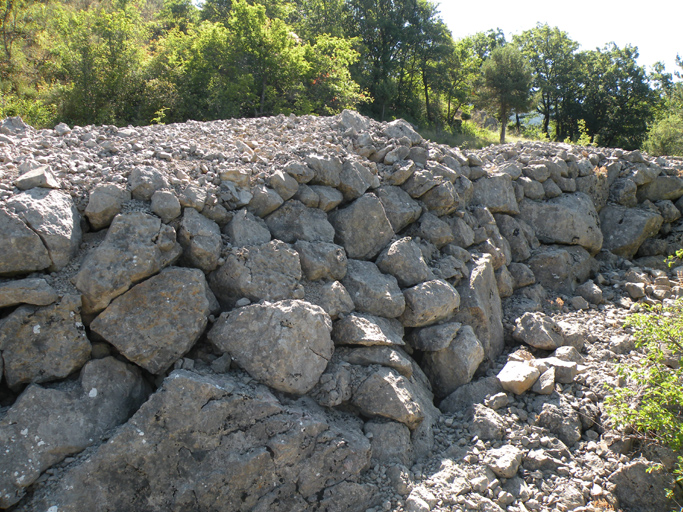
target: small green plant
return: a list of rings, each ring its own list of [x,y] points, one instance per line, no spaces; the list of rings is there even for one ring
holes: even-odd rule
[[[669,255],[665,261],[670,268],[674,266],[677,262],[683,262],[683,249],[679,249],[674,255]]]
[[[581,146],[596,146],[588,132],[585,120],[579,119],[577,122],[579,135],[578,140],[574,141],[568,136],[564,141],[565,143],[574,144]]]
[[[167,107],[162,107],[154,113],[155,117],[154,117],[150,120],[150,124],[154,124],[163,125],[165,124],[166,114],[166,112],[170,109]]]

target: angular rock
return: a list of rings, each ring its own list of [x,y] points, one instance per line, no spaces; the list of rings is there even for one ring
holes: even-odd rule
[[[480,404],[474,404],[472,409],[473,415],[469,427],[470,433],[476,435],[483,440],[501,440],[505,434],[505,423],[502,417],[492,409]]]
[[[305,164],[296,161],[292,161],[285,165],[284,171],[291,176],[300,184],[304,184],[310,182],[313,178],[315,174],[312,168]]]
[[[3,241],[3,249],[0,254],[0,275],[11,275],[27,273],[45,269],[52,264],[48,251],[39,236],[31,229],[15,214],[0,207],[0,237]]]
[[[335,244],[323,242],[317,242],[297,241],[294,245],[295,250],[299,253],[302,271],[305,277],[310,281],[314,281],[320,279],[341,280],[345,277],[347,269],[347,259],[343,248]]]
[[[524,229],[518,220],[507,215],[497,214],[495,217],[500,234],[507,240],[510,246],[512,259],[516,262],[521,262],[527,260],[531,255],[531,248]]]
[[[615,181],[610,190],[609,200],[617,203],[623,206],[630,207],[637,207],[638,201],[636,197],[637,187],[636,183],[632,180],[628,178],[620,178]]]
[[[171,227],[162,225],[160,219],[140,212],[119,214],[112,223],[102,243],[87,255],[75,280],[75,286],[83,294],[83,313],[94,313],[103,310],[113,299],[126,291],[134,284],[156,273],[176,260],[182,252],[182,248],[176,241],[175,231]]]
[[[627,208],[622,206],[608,205],[600,212],[601,227],[604,237],[603,248],[630,260],[634,256],[641,244],[648,238],[656,236],[663,222],[661,215],[652,211],[638,208]]]
[[[253,196],[249,202],[247,207],[249,211],[258,217],[264,217],[276,210],[283,204],[284,200],[276,191],[264,185],[257,185],[251,189]]]
[[[401,291],[396,280],[393,276],[382,274],[374,263],[350,259],[347,263],[347,273],[342,282],[349,293],[358,311],[388,318],[396,318],[404,312],[406,304],[404,295]]]
[[[548,395],[554,391],[555,387],[555,368],[551,366],[551,368],[542,373],[538,379],[532,387],[532,391],[537,394]]]
[[[78,250],[81,242],[82,233],[80,223],[81,217],[70,195],[59,190],[35,188],[12,197],[7,203],[7,207],[13,209],[19,217],[40,237],[48,251],[52,263],[47,270],[58,271],[65,267]]]
[[[448,223],[436,216],[428,212],[423,213],[418,222],[411,227],[408,232],[411,236],[418,237],[428,241],[436,246],[436,248],[440,248],[454,241],[453,231]]]
[[[461,300],[461,307],[454,319],[464,324],[471,325],[474,329],[476,335],[482,344],[487,359],[493,360],[502,352],[504,344],[503,325],[502,326],[503,312],[490,254],[482,257],[473,259],[469,265],[470,271],[469,280],[457,287]]]
[[[291,200],[264,219],[273,237],[288,243],[293,243],[299,240],[311,242],[334,242],[335,232],[324,212],[319,209],[308,208],[298,200]]]
[[[515,476],[522,462],[523,456],[523,452],[516,447],[511,445],[505,445],[500,448],[489,450],[486,455],[485,462],[488,467],[499,477],[508,479]]]
[[[422,142],[422,138],[412,127],[408,122],[402,119],[398,119],[387,124],[383,131],[383,133],[386,137],[391,138],[399,139],[403,137],[407,137],[413,146],[418,145]]]
[[[192,267],[198,268],[207,273],[217,268],[222,246],[221,233],[218,224],[202,215],[192,208],[185,208],[183,218],[178,233],[178,241],[183,248],[182,263]]]
[[[520,213],[513,187],[510,175],[506,174],[495,174],[486,176],[474,182],[472,203],[488,207],[492,213],[503,213],[515,215]]]
[[[354,310],[354,304],[346,288],[337,280],[332,282],[324,283],[320,282],[316,283],[307,283],[305,287],[305,300],[321,307],[334,321],[341,315],[346,315]]]
[[[460,296],[455,288],[449,283],[443,280],[438,279],[421,283],[411,288],[406,289],[403,293],[405,297],[405,310],[399,320],[407,327],[420,327],[430,325],[449,318],[458,308],[460,304]]]
[[[633,512],[648,512],[656,510],[666,511],[672,508],[672,502],[667,496],[667,490],[675,488],[673,476],[662,467],[657,467],[646,461],[638,460],[621,467],[608,477],[608,481],[615,486],[614,493],[618,499],[620,506]]]
[[[555,382],[566,384],[571,384],[576,376],[578,370],[576,362],[563,360],[557,357],[549,357],[549,358],[536,359],[536,363],[541,364],[554,369],[555,378]]]
[[[83,366],[90,359],[91,346],[80,318],[81,301],[79,295],[66,295],[57,303],[46,307],[20,306],[0,323],[0,349],[4,363],[5,380],[11,388],[27,383],[39,383],[64,378]]]
[[[335,188],[327,186],[319,186],[311,185],[309,188],[312,192],[316,194],[318,199],[316,207],[324,212],[328,212],[337,207],[343,200],[343,196],[341,192]]]
[[[180,216],[182,212],[181,204],[175,193],[169,190],[156,190],[151,198],[151,208],[152,212],[159,216],[164,223],[168,223]]]
[[[271,235],[264,220],[254,215],[243,208],[234,214],[232,219],[225,227],[223,231],[230,239],[231,244],[235,247],[239,247],[264,244],[270,242]]]
[[[0,308],[23,304],[27,304],[39,306],[46,306],[56,301],[59,297],[57,293],[44,279],[38,278],[27,278],[25,279],[10,281],[0,285]]]
[[[576,288],[575,292],[581,296],[589,302],[593,304],[601,304],[603,301],[603,294],[601,288],[597,285],[591,280],[589,280],[584,283]]]
[[[372,455],[373,460],[376,460],[381,463],[398,463],[410,466],[413,461],[413,449],[410,438],[410,431],[404,424],[393,421],[381,421],[373,420],[365,423],[364,430],[367,436],[371,435]]]
[[[312,154],[305,158],[307,163],[314,171],[314,176],[310,182],[312,185],[320,185],[334,187],[339,187],[341,180],[341,173],[343,169],[342,163],[337,156],[321,156]]]
[[[335,353],[340,359],[351,364],[363,366],[378,365],[394,369],[407,378],[411,377],[413,373],[413,362],[403,351],[387,346],[371,346],[367,347],[350,348],[348,347],[337,347]]]
[[[131,193],[126,189],[118,185],[109,183],[96,186],[90,193],[88,204],[84,213],[90,224],[95,231],[109,226],[116,215],[118,215],[121,211],[123,204],[131,199]],[[178,206],[178,215],[181,209]]]
[[[300,184],[291,175],[280,170],[277,170],[270,176],[268,181],[271,188],[275,190],[281,198],[285,201],[292,198],[297,192]]]
[[[557,435],[562,442],[571,447],[581,439],[581,434],[582,424],[578,414],[572,407],[567,404],[560,406],[550,403],[545,403],[537,419],[537,424],[542,427],[546,428],[551,432]]]
[[[348,258],[361,259],[372,259],[389,243],[395,234],[388,220],[381,202],[374,194],[367,193],[346,207],[330,214],[329,219],[336,231],[335,242],[345,247]]]
[[[252,301],[257,301],[263,299],[275,301],[293,297],[301,279],[302,273],[298,253],[287,244],[278,240],[274,240],[265,244],[233,249],[225,258],[225,263],[209,275],[209,284],[216,297],[227,304],[232,305],[241,298],[245,297]]]
[[[654,180],[638,189],[637,196],[638,203],[647,200],[654,201],[665,200],[676,200],[683,196],[683,178],[676,176],[657,176]]]
[[[532,256],[526,263],[532,270],[535,276],[536,282],[548,289],[562,293],[573,294],[577,285],[587,280],[595,267],[595,261],[583,247],[579,246],[543,246],[534,252]]]
[[[447,181],[433,188],[421,196],[421,200],[429,210],[435,215],[440,217],[451,213],[462,206],[462,202],[453,184]]]
[[[526,265],[522,263],[511,263],[508,268],[513,280],[513,289],[521,288],[526,286],[533,285],[536,281],[533,271]]]
[[[277,512],[308,509],[308,502],[317,502],[319,493],[328,499],[329,510],[337,510],[334,495],[323,491],[349,478],[354,478],[369,464],[370,444],[357,422],[337,420],[320,409],[299,402],[289,405],[282,405],[274,395],[264,388],[244,385],[229,376],[202,377],[184,370],[177,370],[166,379],[160,392],[155,393],[125,425],[116,431],[112,438],[84,461],[69,468],[56,487],[33,497],[37,508],[43,511],[54,505],[61,512],[73,512],[85,510],[118,510],[159,512],[173,510],[259,510]]]
[[[553,320],[542,313],[536,313],[528,312],[515,320],[515,328],[513,332],[513,338],[536,348],[544,350],[554,350],[564,345],[564,340],[560,328]]]
[[[402,325],[397,320],[379,317],[367,314],[359,313],[352,313],[337,321],[333,325],[332,337],[336,345],[352,345],[375,346],[379,345],[394,346],[401,346],[405,345],[403,338],[404,331]]]
[[[374,182],[375,176],[367,167],[357,160],[346,160],[343,164],[338,189],[342,192],[344,200],[349,201],[356,199],[362,196]]]
[[[90,329],[116,347],[127,359],[154,374],[162,373],[187,352],[201,336],[207,326],[209,313],[218,310],[216,300],[209,288],[203,273],[197,269],[168,267],[160,273],[135,286],[112,302],[91,324]]]
[[[460,328],[457,334],[448,347],[438,351],[425,352],[422,362],[422,367],[429,378],[436,397],[444,397],[450,394],[459,387],[469,382],[485,356],[483,347],[470,326],[466,325]]]
[[[452,237],[452,242],[458,246],[464,248],[471,246],[474,242],[474,232],[470,226],[461,218],[454,216],[445,220],[451,228]]]
[[[192,208],[201,213],[206,205],[207,193],[206,189],[191,185],[187,185],[179,197],[179,202],[183,208]]]
[[[129,187],[133,198],[138,200],[149,201],[156,190],[170,189],[170,184],[164,173],[152,167],[144,167],[136,166],[132,171],[128,179]]]
[[[409,344],[413,349],[423,351],[439,351],[449,347],[463,325],[455,321],[441,324],[422,328],[414,329],[410,335],[409,340]]]
[[[374,192],[381,202],[384,208],[386,216],[390,223],[394,232],[398,233],[411,224],[419,219],[422,212],[420,205],[407,194],[404,190],[399,187],[393,186],[384,186],[374,190]]]
[[[59,189],[60,185],[48,166],[39,166],[39,167],[32,169],[21,175],[14,181],[15,186],[21,190],[28,190],[32,188],[39,187],[44,188]]]
[[[43,471],[103,439],[108,430],[126,421],[147,397],[148,388],[138,369],[110,357],[88,362],[81,371],[78,386],[62,385],[51,389],[33,385],[27,388],[0,421],[0,442],[5,448],[4,456],[0,461],[0,507],[5,508],[17,502],[25,493],[27,487],[37,480]]]
[[[425,262],[420,248],[409,236],[396,241],[391,244],[381,252],[376,261],[378,268],[383,272],[393,275],[397,280],[401,287],[409,287],[434,278],[431,271]]]
[[[504,390],[520,395],[532,387],[539,377],[541,372],[536,368],[525,362],[513,361],[509,361],[498,374],[497,377],[501,384]]]
[[[334,350],[334,345],[331,339],[332,322],[327,314],[318,306],[299,300],[286,300],[278,302],[252,305],[237,309],[229,313],[223,313],[208,334],[208,339],[217,349],[230,354],[237,364],[245,370],[255,379],[277,390],[300,395],[309,392],[315,385],[327,366]]]
[[[596,254],[601,248],[603,244],[603,235],[597,213],[592,201],[586,194],[578,192],[573,194],[566,194],[542,203],[524,199],[520,204],[520,218],[532,226],[539,240],[544,243],[556,243],[570,245],[580,245],[592,254]]]

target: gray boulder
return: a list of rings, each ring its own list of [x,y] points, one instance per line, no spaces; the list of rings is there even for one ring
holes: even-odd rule
[[[228,313],[223,313],[208,334],[208,339],[217,349],[230,354],[237,364],[244,369],[255,379],[277,390],[300,395],[308,392],[313,388],[324,371],[335,348],[330,336],[332,323],[328,315],[318,306],[299,300],[285,300],[278,302],[247,306]]]
[[[221,233],[218,224],[202,215],[192,208],[185,208],[178,233],[178,241],[183,248],[182,260],[185,265],[198,268],[207,273],[217,268],[222,246]]]
[[[361,197],[373,183],[375,178],[375,174],[358,160],[346,160],[343,164],[340,176],[340,181],[338,188],[341,192],[345,201],[350,201]]]
[[[324,212],[316,208],[308,208],[298,200],[289,200],[283,206],[264,219],[273,237],[288,243],[293,243],[299,240],[311,242],[334,242],[335,232]]]
[[[557,405],[550,403],[545,403],[537,419],[537,424],[542,427],[546,428],[551,432],[557,435],[562,442],[571,447],[581,439],[582,425],[579,415],[569,404],[563,404]]]
[[[112,223],[103,242],[87,255],[75,279],[75,286],[83,295],[83,313],[95,313],[101,311],[116,297],[127,291],[134,284],[158,272],[163,268],[173,263],[182,254],[182,248],[176,241],[175,231],[170,226],[162,225],[159,218],[138,212],[117,215]]]
[[[676,176],[657,176],[654,180],[638,189],[637,196],[638,203],[647,200],[654,201],[665,200],[672,200],[674,201],[683,196],[683,178]]]
[[[657,213],[650,210],[612,205],[608,205],[600,212],[600,220],[604,238],[603,248],[627,259],[631,259],[645,240],[657,234],[663,222],[663,218]]]
[[[209,275],[209,284],[216,297],[227,304],[232,305],[241,298],[245,297],[253,301],[264,299],[274,301],[293,297],[298,287],[302,274],[298,253],[287,244],[277,239],[265,244],[234,249],[225,257],[225,263]]]
[[[481,404],[473,404],[472,413],[469,430],[472,434],[476,435],[483,440],[499,440],[503,438],[505,434],[505,423],[502,417],[495,411]]]
[[[474,238],[475,238],[473,229],[468,225],[466,221],[461,218],[456,216],[453,216],[446,219],[446,222],[450,225],[452,237],[452,242],[458,246],[464,248],[470,247],[474,242]]]
[[[448,413],[463,412],[469,409],[475,404],[483,404],[485,400],[488,396],[492,396],[503,391],[500,381],[494,376],[475,380],[458,388],[447,397],[440,402],[439,407],[442,411]]]
[[[447,396],[459,387],[469,382],[485,357],[484,349],[470,326],[466,325],[461,327],[449,346],[439,351],[426,352],[423,357],[422,366],[431,383],[435,395],[440,398]]]
[[[347,265],[347,273],[342,282],[349,293],[358,311],[388,318],[396,318],[404,312],[406,304],[405,298],[398,285],[396,278],[382,273],[374,263],[349,259]]]
[[[637,186],[635,182],[628,178],[618,178],[613,184],[610,190],[609,200],[617,203],[623,206],[629,207],[633,207],[637,206],[638,202],[636,195],[637,190]]]
[[[339,158],[335,156],[323,156],[312,154],[306,157],[306,162],[314,171],[314,175],[310,182],[312,185],[320,185],[334,187],[339,187],[341,180],[341,174],[343,169],[343,165]]]
[[[58,271],[65,267],[78,250],[81,242],[82,233],[80,223],[81,217],[70,195],[59,190],[35,188],[14,196],[7,203],[7,207],[14,210],[17,215],[40,237],[48,251],[52,263],[47,270]]]
[[[209,288],[203,273],[197,269],[171,267],[135,286],[112,302],[91,324],[90,329],[113,345],[129,360],[155,374],[163,373],[177,360],[190,350],[206,328],[209,314],[218,309],[216,300]]]
[[[675,489],[676,485],[673,475],[663,467],[654,465],[650,461],[638,460],[621,467],[608,477],[608,481],[615,486],[614,493],[619,501],[620,506],[632,512],[666,511],[672,509],[672,502],[667,496],[667,490]],[[679,496],[680,491],[676,491]]]
[[[293,197],[298,192],[299,184],[296,179],[289,174],[280,170],[277,170],[269,177],[268,182],[271,188],[285,201]]]
[[[408,342],[411,348],[422,351],[439,351],[445,349],[450,346],[463,324],[456,322],[447,322],[442,324],[426,327],[414,329],[408,338]]]
[[[102,440],[110,429],[126,421],[133,412],[143,403],[148,394],[148,387],[137,368],[110,357],[89,362],[83,367],[76,385],[65,384],[50,388],[44,388],[38,385],[29,386],[21,395],[0,421],[0,442],[6,451],[0,462],[0,506],[4,509],[18,502],[32,483],[48,468]]]
[[[393,275],[397,280],[401,287],[409,287],[434,278],[434,276],[424,260],[420,247],[409,237],[405,237],[392,243],[380,253],[376,261],[378,268],[383,272]]]
[[[407,378],[410,378],[413,374],[413,366],[414,362],[401,350],[388,346],[370,346],[368,347],[337,347],[334,352],[341,360],[351,364],[363,366],[379,365],[394,369]]]
[[[66,295],[58,303],[44,307],[20,306],[0,323],[0,349],[4,363],[5,380],[10,387],[16,387],[29,382],[38,383],[64,378],[83,366],[90,359],[91,346],[80,318],[81,301],[79,295]]]
[[[27,304],[39,306],[46,306],[55,302],[58,298],[58,294],[44,279],[38,278],[28,278],[6,282],[0,285],[0,308],[23,304]]]
[[[393,421],[384,421],[372,420],[365,423],[364,428],[366,435],[371,438],[372,454],[372,459],[382,463],[398,463],[410,466],[413,461],[413,449],[410,436],[410,431],[404,424]]]
[[[37,510],[48,510],[52,505],[62,512],[75,512],[85,510],[126,510],[132,512],[159,512],[173,510],[262,511],[281,512],[306,509],[322,495],[331,510],[343,510],[344,493],[332,492],[335,485],[357,476],[370,462],[370,444],[357,421],[339,419],[301,401],[284,405],[265,388],[245,385],[230,376],[204,377],[179,369],[166,379],[161,390],[152,396],[124,426],[117,430],[108,443],[87,457],[82,463],[71,466],[56,485],[34,495],[33,500]]]
[[[403,137],[407,137],[413,146],[418,145],[422,142],[422,138],[413,128],[408,122],[402,119],[398,119],[387,124],[383,131],[383,133],[386,137],[391,138],[399,139]]]
[[[317,242],[297,241],[294,245],[295,250],[298,252],[303,273],[306,279],[313,281],[320,279],[340,280],[345,277],[347,270],[347,258],[343,248],[335,244],[323,242]]]
[[[223,228],[223,232],[229,237],[231,244],[235,247],[240,247],[252,245],[260,245],[270,242],[271,238],[271,234],[264,220],[259,217],[256,217],[245,208],[235,212],[229,223]]]
[[[394,234],[381,202],[374,194],[367,193],[345,208],[337,210],[329,215],[329,219],[336,231],[335,241],[345,248],[349,258],[360,259],[372,259],[390,242]]]
[[[261,184],[251,188],[252,197],[248,204],[247,209],[257,217],[264,217],[276,210],[282,205],[284,201],[280,195],[274,190]]]
[[[405,301],[405,310],[399,319],[407,327],[420,327],[430,325],[449,318],[458,308],[460,304],[460,296],[455,288],[446,281],[438,279],[421,283],[404,291]]]
[[[156,190],[151,198],[151,203],[150,207],[153,213],[160,217],[163,223],[168,223],[180,216],[182,212],[181,204],[175,192],[168,190]],[[88,213],[86,209],[86,214]]]
[[[582,246],[592,254],[596,254],[601,248],[603,244],[603,234],[600,228],[598,216],[590,197],[585,194],[579,192],[572,194],[566,194],[541,203],[529,200],[523,200],[520,204],[520,218],[533,227],[536,235],[541,242],[550,244],[555,243]]]
[[[354,310],[355,306],[346,288],[338,281],[324,282],[323,281],[305,283],[305,300],[321,307],[330,316],[332,320],[336,320],[339,316],[348,314]]]
[[[533,272],[537,283],[548,289],[563,293],[572,294],[577,285],[586,281],[597,266],[596,260],[581,246],[542,246],[532,254],[531,258],[526,263]]]
[[[332,337],[336,345],[391,346],[402,346],[405,344],[403,340],[404,331],[401,323],[394,319],[389,319],[361,313],[352,313],[337,321],[333,325]]]
[[[124,203],[131,199],[131,193],[127,189],[115,184],[109,183],[96,186],[90,193],[88,204],[85,210],[85,215],[93,229],[98,230],[106,227],[110,225],[115,216],[119,214]]]
[[[35,187],[59,189],[60,185],[58,181],[54,176],[49,167],[45,165],[41,165],[22,174],[14,181],[15,186],[21,190],[28,190]]]
[[[138,200],[149,201],[156,190],[170,189],[170,184],[165,174],[159,170],[152,167],[143,167],[137,166],[132,170],[128,180],[129,187],[133,198]]]
[[[407,230],[407,234],[414,237],[419,237],[433,244],[438,248],[440,248],[454,241],[455,238],[450,225],[445,221],[429,212],[425,212],[421,216],[418,222],[414,224]]]
[[[419,219],[422,212],[420,205],[414,200],[402,189],[396,186],[384,186],[374,190],[374,192],[381,202],[384,208],[385,212],[394,232],[398,233],[411,224]]]
[[[462,202],[454,185],[450,182],[446,181],[428,191],[419,199],[423,202],[427,209],[437,216],[443,216],[451,213],[463,206]]]
[[[15,214],[0,207],[0,237],[3,241],[3,249],[0,253],[0,275],[9,275],[22,274],[45,269],[52,264],[48,251],[40,237]]]
[[[515,320],[515,328],[513,332],[513,338],[536,348],[544,350],[554,350],[564,345],[564,339],[560,327],[549,317],[542,313],[528,312]]]
[[[518,214],[519,210],[511,178],[509,174],[500,174],[488,175],[474,182],[472,204],[477,204],[488,207],[492,213],[504,213],[514,215]]]

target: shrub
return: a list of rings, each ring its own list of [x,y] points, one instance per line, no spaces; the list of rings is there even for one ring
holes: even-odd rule
[[[673,114],[658,121],[650,127],[643,147],[645,151],[655,156],[672,155],[676,155],[683,156],[683,117]]]

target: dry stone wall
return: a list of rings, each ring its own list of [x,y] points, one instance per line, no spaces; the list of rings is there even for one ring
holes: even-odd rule
[[[331,118],[283,117],[133,128],[60,126],[38,132],[14,117],[0,124],[0,373],[0,447],[0,508],[55,512],[83,510],[365,510],[377,494],[376,486],[362,478],[372,464],[396,462],[407,466],[432,454],[441,413],[460,410],[480,393],[489,398],[499,392],[547,394],[578,375],[584,333],[539,313],[547,296],[560,296],[578,310],[603,302],[602,289],[593,281],[600,267],[635,264],[661,269],[663,257],[683,246],[683,161],[618,150],[534,142],[504,145],[468,152],[426,141],[404,120],[381,124],[349,111]],[[560,403],[544,408],[537,421],[571,448],[589,427]],[[634,273],[622,301],[683,296],[682,288],[641,282]],[[491,408],[475,404],[471,421],[480,439],[501,439],[505,431]],[[503,447],[486,455],[491,468],[500,478],[513,479],[523,455]],[[493,381],[475,380],[493,369],[507,341],[554,353],[542,359],[517,351]]]

